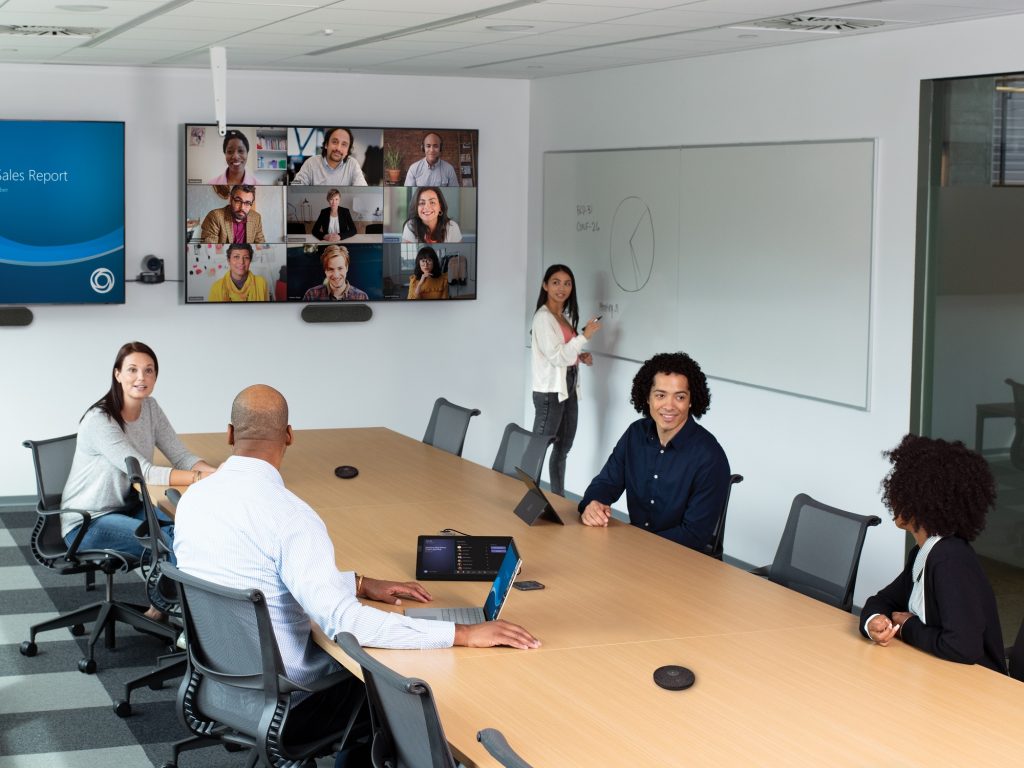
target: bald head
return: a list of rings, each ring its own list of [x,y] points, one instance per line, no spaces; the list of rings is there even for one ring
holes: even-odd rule
[[[255,440],[286,443],[288,430],[288,405],[282,394],[275,389],[266,385],[252,385],[238,394],[233,402],[231,412],[231,422],[235,442]]]

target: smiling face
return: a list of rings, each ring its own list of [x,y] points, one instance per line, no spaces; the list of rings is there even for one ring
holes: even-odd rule
[[[122,360],[121,369],[114,369],[114,377],[122,388],[125,403],[143,400],[151,395],[154,388],[157,376],[155,363],[151,357],[144,353],[134,352],[129,354]]]
[[[435,227],[441,210],[441,206],[437,193],[432,190],[425,190],[419,194],[417,202],[417,214],[421,221],[431,229]]]
[[[243,175],[248,151],[243,141],[238,138],[232,138],[228,140],[225,150],[225,160],[227,164],[228,170],[233,176],[236,174]]]
[[[441,139],[437,134],[431,133],[424,138],[423,145],[425,158],[429,165],[434,165],[440,157],[441,145]]]
[[[231,210],[234,220],[241,223],[248,215],[255,201],[255,197],[254,193],[236,189],[230,200]]]
[[[338,128],[333,131],[327,141],[326,147],[328,163],[333,167],[336,167],[346,159],[351,149],[351,139],[347,130]]]
[[[572,280],[568,273],[561,271],[557,271],[550,276],[543,284],[544,288],[548,295],[549,301],[553,301],[560,307],[564,306],[566,302],[572,294],[573,287]]]
[[[340,290],[345,284],[347,280],[348,265],[347,260],[344,256],[340,255],[333,257],[329,260],[325,269],[326,277],[330,288],[335,291]]]
[[[649,412],[656,425],[662,444],[667,443],[685,424],[689,415],[691,403],[688,378],[684,375],[656,373],[648,400]]]
[[[237,283],[243,282],[248,276],[252,258],[246,249],[234,249],[228,251],[228,262],[231,278]]]
[[[330,209],[335,216],[340,204],[340,194],[331,194],[327,199]]]

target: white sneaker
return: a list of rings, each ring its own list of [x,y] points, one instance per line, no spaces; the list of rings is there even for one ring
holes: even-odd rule
[[[184,633],[180,633],[178,637],[175,644],[180,650],[187,651],[187,644],[186,639]]]

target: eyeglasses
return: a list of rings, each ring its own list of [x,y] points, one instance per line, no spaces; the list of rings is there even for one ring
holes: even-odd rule
[[[232,202],[242,207],[247,208],[254,206],[254,200],[245,200],[237,196],[231,198]]]

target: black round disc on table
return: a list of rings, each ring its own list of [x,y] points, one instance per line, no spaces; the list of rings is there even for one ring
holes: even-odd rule
[[[336,476],[343,479],[350,479],[355,477],[358,475],[358,471],[355,467],[348,465],[343,465],[336,467],[334,471]]]
[[[675,665],[668,665],[660,667],[654,671],[653,675],[654,681],[658,686],[668,690],[682,690],[691,687],[695,681],[695,676],[693,672],[687,668]]]

